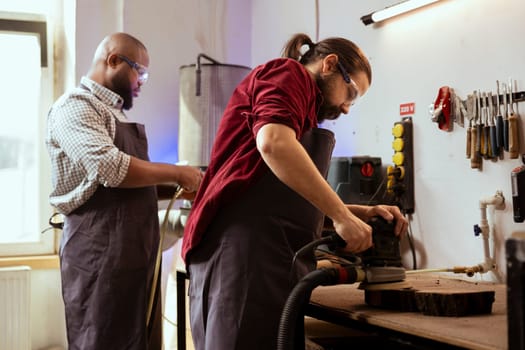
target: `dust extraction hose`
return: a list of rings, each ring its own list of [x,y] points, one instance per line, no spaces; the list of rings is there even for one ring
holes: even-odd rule
[[[287,350],[304,349],[304,333],[296,334],[297,327],[304,327],[304,309],[308,304],[313,290],[318,286],[322,286],[341,284],[351,284],[362,280],[363,273],[361,268],[357,266],[349,266],[351,267],[327,268],[323,268],[312,271],[300,280],[289,295],[282,312],[280,322],[277,343],[277,350]]]

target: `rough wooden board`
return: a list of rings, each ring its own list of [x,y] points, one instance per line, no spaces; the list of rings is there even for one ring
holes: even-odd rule
[[[438,289],[442,286],[456,287],[460,289],[469,288],[480,288],[495,289],[495,298],[491,314],[462,317],[444,317],[428,316],[418,312],[404,312],[375,308],[367,305],[364,300],[364,292],[355,284],[318,287],[312,292],[310,304],[316,312],[323,315],[322,319],[328,320],[336,318],[343,318],[368,324],[416,336],[430,339],[457,346],[473,349],[507,349],[507,340],[506,285],[487,282],[474,283],[437,275],[421,274],[406,277],[414,287],[422,290],[427,288]]]
[[[364,292],[366,305],[377,307],[404,312],[415,312],[419,311],[415,296],[415,289],[401,289],[399,290],[365,290]]]
[[[495,291],[465,291],[461,290],[455,291],[448,290],[438,291],[425,291],[419,290],[415,292],[415,298],[418,310],[426,315],[437,316],[448,316],[461,317],[469,315],[490,314],[493,306]]]
[[[435,288],[431,289],[401,289],[395,288],[379,290],[365,290],[365,302],[371,306],[404,312],[417,311],[421,312],[426,315],[459,317],[471,315],[486,314],[491,313],[495,293],[494,290],[471,290],[471,285],[464,289],[452,288],[442,285],[439,289]]]

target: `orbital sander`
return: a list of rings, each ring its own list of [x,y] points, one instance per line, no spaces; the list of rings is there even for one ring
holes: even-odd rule
[[[358,289],[370,290],[390,289],[394,287],[401,288],[410,288],[409,283],[404,279],[406,278],[405,269],[402,265],[399,242],[399,237],[394,234],[395,222],[388,222],[380,217],[374,217],[369,223],[372,228],[372,234],[373,246],[364,252],[360,254],[362,267],[366,275],[365,279],[360,284]]]
[[[361,282],[358,289],[370,290],[398,288],[408,288],[409,284],[405,280],[406,276],[405,269],[402,265],[399,238],[395,234],[395,222],[389,222],[381,217],[375,217],[367,223],[372,227],[372,236],[373,244],[371,248],[359,254],[347,253],[342,253],[339,248],[345,246],[346,242],[336,233],[332,230],[326,230],[323,234],[324,238],[318,241],[315,253],[318,263],[318,268],[342,268],[352,267],[358,270],[358,278],[357,282]],[[329,241],[325,244],[319,244],[320,241]]]

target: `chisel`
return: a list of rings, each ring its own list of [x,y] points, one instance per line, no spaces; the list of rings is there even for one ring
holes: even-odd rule
[[[503,139],[503,120],[501,112],[500,98],[500,94],[499,81],[497,81],[497,94],[496,99],[497,97],[496,114],[496,145],[495,152],[497,156],[501,155],[504,144]]]
[[[509,121],[507,115],[508,112],[507,107],[507,89],[505,83],[502,83],[504,108],[503,133],[503,146],[505,151],[509,151]]]
[[[512,80],[509,80],[509,113],[508,117],[509,129],[509,155],[511,159],[516,159],[519,155],[519,148],[518,127],[518,120],[517,116],[514,112],[513,105],[513,84]]]
[[[484,126],[484,112],[485,112],[481,105],[482,97],[480,90],[478,90],[477,98],[478,119],[477,131],[476,148],[478,154],[484,157],[485,156],[484,151],[485,153]]]
[[[494,117],[493,99],[492,92],[488,92],[488,105],[489,103],[488,115],[490,127],[490,143],[489,156],[494,159],[498,159],[497,144],[497,137],[496,128],[495,124]]]

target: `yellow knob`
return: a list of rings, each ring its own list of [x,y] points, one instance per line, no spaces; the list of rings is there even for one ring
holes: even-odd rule
[[[393,176],[394,174],[395,169],[394,168],[392,165],[388,165],[387,168],[387,176]]]
[[[393,142],[392,143],[392,148],[396,151],[402,151],[404,146],[404,140],[401,138],[395,138]]]
[[[387,182],[387,190],[390,191],[391,191],[395,183],[396,182],[392,179],[389,179]]]
[[[392,135],[393,133],[394,137],[398,137],[398,138],[402,136],[404,131],[403,125],[400,123],[396,123],[398,124],[395,124],[392,130]]]
[[[394,164],[398,166],[403,165],[404,159],[404,154],[401,152],[395,152],[395,153],[392,158]]]

